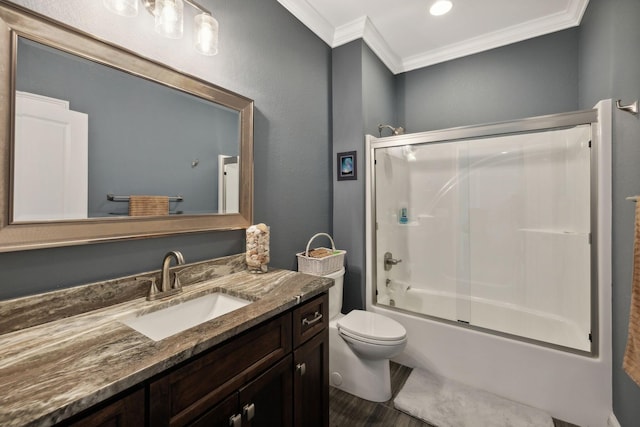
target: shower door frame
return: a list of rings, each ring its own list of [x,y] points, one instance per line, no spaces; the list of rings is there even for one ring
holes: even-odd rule
[[[366,268],[370,275],[372,291],[368,303],[378,307],[465,328],[576,354],[598,358],[599,341],[598,258],[598,155],[598,109],[584,110],[481,125],[466,126],[418,133],[378,138],[371,135],[366,135],[366,190],[368,196],[366,235],[366,251],[372,255],[367,257],[368,262],[375,263],[377,258],[377,242],[375,160],[375,150],[406,145],[444,143],[501,136],[505,136],[555,130],[583,125],[591,125],[590,158],[590,231],[589,237],[590,247],[590,350],[586,351],[486,328],[403,309],[377,302],[377,269],[374,264]]]

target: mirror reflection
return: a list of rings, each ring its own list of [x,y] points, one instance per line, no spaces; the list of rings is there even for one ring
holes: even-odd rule
[[[15,81],[16,97],[13,202],[13,222],[18,222],[122,216],[239,213],[240,113],[207,100],[126,72],[82,58],[19,36]]]

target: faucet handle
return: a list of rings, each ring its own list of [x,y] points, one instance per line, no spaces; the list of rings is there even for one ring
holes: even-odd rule
[[[181,289],[181,283],[177,272],[174,272],[174,278],[172,286],[172,289]]]
[[[156,278],[154,277],[136,277],[135,280],[138,281],[147,281],[151,283],[149,291],[147,295],[147,300],[153,300],[159,292],[159,291],[156,284]]]

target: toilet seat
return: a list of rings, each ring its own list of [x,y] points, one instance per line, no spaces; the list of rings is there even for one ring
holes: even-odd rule
[[[350,333],[343,329],[339,330],[339,334],[346,339],[350,339],[366,344],[379,346],[390,347],[398,345],[405,343],[407,339],[406,336],[397,340],[389,341],[391,340],[378,340],[370,338],[364,338],[355,334]]]
[[[360,341],[380,345],[395,345],[406,340],[406,330],[401,324],[394,320],[376,313],[360,310],[354,310],[337,321],[337,327],[340,333]]]

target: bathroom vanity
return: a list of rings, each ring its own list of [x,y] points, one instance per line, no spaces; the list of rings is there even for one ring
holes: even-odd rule
[[[0,424],[4,426],[34,425],[211,426],[328,426],[328,290],[333,280],[284,270],[275,270],[259,275],[249,274],[241,268],[240,256],[210,263],[201,263],[177,267],[185,286],[182,294],[167,301],[146,301],[143,294],[130,300],[79,313],[68,313],[0,335],[0,393],[4,402],[0,407]],[[124,325],[123,320],[210,292],[219,292],[250,298],[253,303],[157,342]],[[51,314],[56,312],[56,304],[85,290],[85,305],[102,294],[103,300],[118,301],[118,290],[136,287],[144,294],[144,286],[132,276],[109,283],[104,282],[39,297],[31,297],[0,303],[0,312],[11,315],[11,310],[43,310],[49,297]]]

